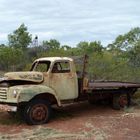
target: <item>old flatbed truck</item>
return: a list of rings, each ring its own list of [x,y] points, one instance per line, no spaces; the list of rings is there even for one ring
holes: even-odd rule
[[[63,57],[50,57],[40,58],[34,61],[31,70],[26,72],[12,72],[6,73],[0,81],[0,103],[2,106],[6,106],[6,111],[11,112],[20,112],[25,120],[29,124],[42,124],[48,122],[51,116],[52,105],[58,105],[59,107],[66,103],[71,103],[80,101],[87,100],[91,103],[95,101],[104,99],[112,102],[113,108],[118,109],[125,106],[128,106],[130,103],[131,96],[136,92],[139,87],[140,89],[140,84],[136,83],[113,82],[107,81],[109,82],[89,82],[85,75],[85,71],[87,58],[86,55],[83,59],[83,72],[80,77],[77,74],[73,58]]]

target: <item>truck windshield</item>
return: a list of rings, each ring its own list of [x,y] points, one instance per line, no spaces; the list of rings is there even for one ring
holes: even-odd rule
[[[45,72],[47,72],[49,70],[50,64],[52,62],[48,61],[35,61],[37,62],[33,63],[31,70],[32,71]]]

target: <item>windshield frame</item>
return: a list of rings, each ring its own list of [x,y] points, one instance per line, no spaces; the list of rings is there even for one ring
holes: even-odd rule
[[[51,61],[47,60],[42,60],[40,61],[36,61],[33,63],[31,68],[30,71],[35,71],[40,72],[42,71],[37,71],[36,69],[39,63],[45,63],[45,61],[47,66],[48,64],[48,66],[45,72],[48,72],[51,66]]]

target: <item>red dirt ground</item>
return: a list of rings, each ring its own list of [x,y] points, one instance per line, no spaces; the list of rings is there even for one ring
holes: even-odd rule
[[[82,140],[133,140],[139,140],[140,138],[140,107],[138,106],[134,106],[128,109],[122,110],[113,110],[110,106],[106,105],[91,105],[86,102],[83,102],[83,103],[66,106],[60,109],[55,109],[54,111],[54,115],[53,117],[48,124],[37,126],[29,126],[27,125],[23,122],[19,122],[15,119],[10,116],[8,113],[4,112],[0,112],[0,139],[10,139],[31,140],[39,140],[43,139],[46,140],[51,139],[51,140],[55,139]],[[14,120],[13,119],[16,121],[12,122]]]

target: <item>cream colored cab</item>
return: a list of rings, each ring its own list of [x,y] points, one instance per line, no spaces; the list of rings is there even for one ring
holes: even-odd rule
[[[78,81],[76,72],[73,60],[71,58],[63,57],[49,57],[45,58],[42,58],[38,59],[34,65],[35,68],[32,68],[36,71],[39,71],[43,73],[44,77],[44,80],[43,85],[49,86],[51,88],[55,91],[56,95],[59,99],[60,100],[67,100],[74,99],[78,97]]]

